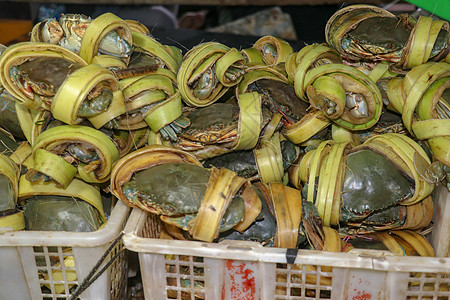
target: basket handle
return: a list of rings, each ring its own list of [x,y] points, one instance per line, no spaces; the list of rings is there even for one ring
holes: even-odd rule
[[[86,290],[97,278],[101,276],[116,259],[121,255],[125,248],[122,247],[105,265],[102,269],[100,269],[98,273],[96,273],[99,268],[109,254],[113,249],[116,244],[120,241],[124,234],[122,230],[107,249],[99,260],[79,286],[76,288],[74,292],[69,299],[72,300],[76,300],[80,294]]]

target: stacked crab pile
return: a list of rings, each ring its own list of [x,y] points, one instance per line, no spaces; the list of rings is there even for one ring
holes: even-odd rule
[[[81,216],[89,216],[84,223],[75,217],[76,230],[96,230],[105,220],[101,195],[112,195],[130,205],[159,215],[164,225],[162,237],[212,242],[227,239],[255,240],[270,246],[346,252],[353,247],[363,247],[357,240],[370,241],[370,247],[381,247],[397,254],[434,256],[433,248],[419,232],[429,226],[433,213],[432,193],[435,185],[449,178],[449,113],[450,99],[449,28],[447,22],[393,15],[377,6],[355,5],[339,10],[329,21],[326,28],[326,44],[310,44],[295,53],[289,43],[272,36],[261,37],[251,48],[239,50],[216,42],[206,42],[196,46],[183,55],[178,48],[161,44],[138,22],[122,19],[108,13],[92,20],[80,15],[64,15],[58,20],[48,20],[34,26],[30,41],[4,48],[0,57],[0,76],[3,104],[0,127],[5,128],[4,144],[9,151],[1,155],[1,183],[8,192],[6,212],[1,218],[22,215],[21,226],[9,226],[19,230],[25,228],[21,207],[25,213],[28,229],[44,229],[36,204],[39,200],[48,205],[65,201],[86,204]],[[68,230],[49,226],[44,230]]]

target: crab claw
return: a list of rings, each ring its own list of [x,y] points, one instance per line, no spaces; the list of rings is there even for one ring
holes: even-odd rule
[[[132,48],[129,42],[122,38],[120,36],[117,32],[113,30],[108,33],[101,41],[99,47],[99,53],[106,54],[118,57],[128,57],[132,52]]]
[[[47,43],[56,44],[61,40],[64,34],[64,32],[61,26],[57,20],[53,18],[49,19],[43,23],[42,27],[41,36],[42,41]]]

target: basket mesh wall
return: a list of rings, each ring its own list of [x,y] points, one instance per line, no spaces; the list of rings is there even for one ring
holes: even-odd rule
[[[408,288],[406,292],[407,299],[421,299],[446,300],[450,299],[450,279],[449,274],[441,273],[434,274],[432,273],[411,273],[408,282]]]
[[[297,265],[281,264],[277,264],[276,273],[276,299],[331,299],[332,272],[324,272],[329,271],[330,267],[325,267],[309,265],[305,265],[301,266]]]
[[[74,258],[71,247],[33,247],[33,250],[41,288],[42,295],[44,299],[67,299],[70,295],[70,291],[74,289],[78,284],[76,277],[76,272]]]
[[[342,282],[342,278],[335,278],[336,274],[331,266],[287,264],[283,263],[260,263],[274,266],[274,277],[270,274],[262,277],[275,278],[274,289],[274,295],[270,299],[302,300],[341,299],[346,288],[339,287],[338,283]],[[212,279],[205,275],[209,268],[207,261],[216,259],[199,256],[183,255],[182,253],[177,255],[167,254],[156,254],[152,260],[156,260],[163,256],[164,262],[158,265],[163,266],[165,270],[152,270],[152,275],[159,276],[164,273],[164,280],[162,284],[165,291],[166,299],[186,299],[190,300],[201,299],[213,299],[207,296],[211,288],[216,289],[221,287],[212,286],[210,281],[217,282],[216,278]],[[404,273],[408,281],[406,285],[407,291],[402,290],[402,299],[417,299],[450,300],[450,279],[447,273],[416,273]],[[146,221],[139,236],[147,238],[158,238],[163,226],[158,216],[148,213]],[[388,273],[396,273],[368,269],[367,272],[374,272],[383,279],[389,278]],[[359,274],[356,268],[356,273],[352,273],[352,268],[341,268],[341,270],[347,270],[352,274]],[[232,260],[222,259],[225,266]],[[157,278],[142,278],[153,282]],[[258,278],[262,280],[260,285],[264,285],[263,278]],[[397,288],[394,282],[391,288]],[[393,291],[386,291],[385,296]],[[241,259],[245,263],[245,256]],[[359,269],[364,273],[365,269]],[[350,291],[348,296],[352,297]],[[147,255],[153,256],[151,253]]]

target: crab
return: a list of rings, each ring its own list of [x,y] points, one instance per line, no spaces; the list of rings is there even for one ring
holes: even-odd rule
[[[401,57],[403,49],[408,40],[410,32],[398,18],[380,17],[373,17],[360,22],[356,28],[348,32],[346,36],[341,41],[342,48],[346,51],[358,54],[364,57],[376,59],[382,57],[392,61],[398,61]]]
[[[385,60],[393,62],[399,62],[402,57],[404,48],[408,42],[412,28],[412,26],[404,16],[392,17],[381,16],[366,19],[360,22],[355,28],[351,30],[341,39],[340,43],[343,50],[352,54],[368,60]],[[430,57],[434,57],[448,47],[448,32],[445,30],[441,30],[438,35],[436,42],[433,47]]]
[[[91,232],[99,229],[103,222],[98,211],[90,204],[77,198],[69,196],[47,195],[35,195],[32,197],[21,202],[24,202],[23,208],[27,226],[26,230],[47,231],[59,231],[82,232]],[[43,218],[47,221],[42,222]]]
[[[93,171],[97,169],[101,163],[97,150],[90,145],[86,143],[78,142],[80,143],[70,143],[62,144],[52,150],[53,153],[62,156],[64,160],[76,167],[82,164],[86,165],[83,169],[87,172]],[[26,179],[32,182],[36,182],[40,181],[49,182],[53,180],[53,179],[46,175],[33,169],[29,169],[26,174]]]
[[[224,167],[229,169],[237,173],[241,177],[247,178],[251,180],[255,180],[259,179],[258,170],[253,150],[244,150],[240,151],[234,151],[218,156],[206,159],[202,164],[207,168],[214,166],[217,168]],[[280,141],[283,165],[285,172],[298,156],[298,152],[294,144],[287,140]]]
[[[398,169],[395,164],[382,155],[371,150],[363,150],[365,149],[348,154],[347,159],[344,184],[342,190],[342,203],[340,217],[340,221],[344,224],[358,224],[359,230],[382,229],[398,225],[403,221],[406,215],[405,208],[399,205],[401,201],[410,197],[414,194],[414,181]]]
[[[280,113],[283,117],[283,123],[286,125],[292,124],[297,122],[307,114],[308,105],[302,101],[296,96],[293,85],[282,81],[267,79],[260,79],[250,84],[247,91],[254,92],[258,92],[262,97],[262,104],[274,113]]]
[[[38,97],[45,103],[50,106],[53,98],[66,78],[71,74],[83,66],[70,60],[59,57],[38,57],[25,61],[24,63],[11,67],[9,71],[10,76],[13,81],[25,95],[31,99]],[[104,84],[99,84],[90,92],[87,98],[81,105],[78,111],[78,116],[83,117],[87,117],[95,115],[107,109],[112,101],[113,95],[112,91]]]
[[[174,225],[188,231],[190,225],[195,218],[206,190],[210,175],[210,170],[194,164],[181,162],[182,163],[168,163],[156,166],[146,169],[134,173],[129,181],[123,184],[122,190],[128,200],[134,203],[141,202],[147,207],[149,211],[162,216],[161,219],[165,222]],[[243,198],[236,194],[227,209],[223,217],[219,231],[222,232],[228,230],[243,220],[245,210]]]
[[[252,225],[242,232],[232,230],[222,233],[216,241],[229,240],[248,240],[258,242],[262,245],[270,247],[274,246],[274,241],[277,229],[276,219],[272,200],[270,195],[267,191],[266,185],[257,182],[252,186],[261,200],[262,205],[261,212]],[[323,223],[314,204],[306,201],[302,201],[302,220],[300,224],[297,243],[297,247],[303,249],[311,249],[322,250],[324,236],[323,229]]]
[[[85,31],[92,21],[91,17],[81,14],[62,14],[58,22],[55,18],[48,19],[42,22],[38,25],[38,32],[37,34],[40,41],[59,45],[76,53],[80,53],[81,43]],[[106,54],[123,58],[128,57],[132,52],[132,48],[129,42],[121,37],[116,31],[112,30],[106,34],[99,44],[99,54]]]

